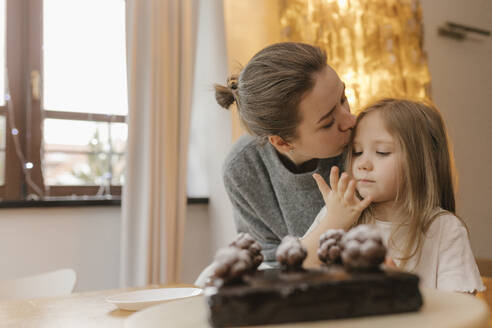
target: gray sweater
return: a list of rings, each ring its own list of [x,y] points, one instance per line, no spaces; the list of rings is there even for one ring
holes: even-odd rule
[[[247,232],[261,244],[266,262],[275,261],[275,251],[281,240],[286,235],[303,236],[324,204],[322,197],[312,176],[313,173],[319,173],[328,181],[330,169],[334,165],[341,165],[341,156],[333,158],[319,160],[317,167],[313,172],[295,174],[289,171],[280,160],[275,148],[268,142],[264,145],[259,145],[256,138],[246,135],[238,140],[224,162],[223,173],[225,188],[234,207],[234,218],[237,232]]]

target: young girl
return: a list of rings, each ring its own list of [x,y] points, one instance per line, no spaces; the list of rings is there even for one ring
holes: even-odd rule
[[[437,110],[424,104],[403,100],[385,99],[367,108],[359,115],[347,156],[347,173],[343,173],[338,181],[338,171],[333,169],[330,178],[332,190],[319,175],[315,175],[326,205],[315,221],[338,221],[346,230],[351,224],[372,223],[379,228],[387,245],[389,254],[399,268],[414,272],[420,276],[422,286],[443,290],[473,293],[485,290],[468,239],[468,232],[462,220],[455,215],[455,207],[452,159],[449,148],[444,122]]]

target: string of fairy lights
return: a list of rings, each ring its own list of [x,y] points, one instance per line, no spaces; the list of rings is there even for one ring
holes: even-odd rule
[[[27,160],[22,150],[20,142],[20,130],[16,127],[15,118],[15,113],[13,104],[13,100],[11,96],[9,82],[9,77],[7,68],[5,68],[6,75],[5,88],[5,99],[7,110],[8,116],[7,120],[14,143],[16,154],[21,164],[22,171],[24,175],[26,183],[36,194],[28,194],[27,197],[28,200],[36,200],[45,196],[45,191],[40,187],[32,180],[31,173],[34,166],[32,162]]]
[[[34,163],[26,158],[22,149],[20,137],[21,131],[16,127],[14,105],[13,100],[10,92],[9,79],[7,68],[5,68],[5,101],[7,109],[8,119],[7,118],[8,126],[7,131],[9,129],[14,143],[15,150],[17,157],[20,162],[27,186],[30,187],[33,192],[26,195],[26,200],[39,200],[49,198],[49,190],[46,186],[40,187],[32,178],[31,174],[34,167]],[[99,185],[99,188],[94,196],[98,196],[106,198],[112,198],[110,187],[110,183],[104,183]],[[112,176],[111,172],[107,172],[103,175],[104,181],[109,182]],[[41,168],[43,165],[44,154],[43,147],[41,147],[40,152]],[[43,121],[43,111],[41,111],[41,121]],[[40,169],[41,175],[44,173],[42,169]]]

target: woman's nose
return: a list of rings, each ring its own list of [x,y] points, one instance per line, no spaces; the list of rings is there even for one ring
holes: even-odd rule
[[[339,121],[340,122],[338,127],[341,132],[344,132],[354,127],[356,122],[356,117],[348,110],[349,111],[342,110]]]

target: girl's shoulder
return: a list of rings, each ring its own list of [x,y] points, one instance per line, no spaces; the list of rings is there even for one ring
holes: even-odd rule
[[[450,223],[453,222],[457,223],[461,223],[461,220],[453,213],[439,207],[435,209],[434,216],[433,215],[434,220],[439,221]]]
[[[435,213],[431,220],[431,223],[428,230],[428,233],[439,232],[447,234],[451,234],[462,233],[467,234],[467,229],[465,224],[462,219],[455,215],[455,214],[445,210],[441,208],[436,208]]]

